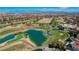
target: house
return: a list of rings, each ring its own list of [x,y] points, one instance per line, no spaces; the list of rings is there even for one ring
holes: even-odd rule
[[[79,39],[79,34],[77,34],[77,38]]]
[[[59,22],[64,22],[65,19],[62,17],[58,17],[57,20]]]
[[[79,31],[79,27],[75,28]]]
[[[79,40],[76,40],[72,45],[75,51],[79,51]]]
[[[76,28],[77,26],[78,25],[67,24],[62,25],[66,28]]]

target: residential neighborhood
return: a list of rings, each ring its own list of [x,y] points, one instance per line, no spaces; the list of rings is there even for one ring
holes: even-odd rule
[[[57,13],[59,14],[55,13],[48,13],[46,12],[42,13],[44,12],[40,13],[42,12],[38,13],[31,13],[33,12],[29,13],[10,13],[4,12],[6,13],[0,13],[0,51],[79,51],[79,14],[75,14]]]

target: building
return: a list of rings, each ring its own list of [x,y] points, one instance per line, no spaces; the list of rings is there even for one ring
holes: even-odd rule
[[[79,40],[77,40],[72,44],[73,50],[78,51],[79,51]]]
[[[66,28],[73,28],[73,29],[77,27],[77,25],[67,24],[62,25]]]

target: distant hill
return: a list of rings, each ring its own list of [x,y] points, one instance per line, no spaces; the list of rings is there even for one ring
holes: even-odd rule
[[[21,13],[25,14],[25,13],[29,14],[27,13],[39,13],[37,14],[41,13],[45,13],[48,14],[46,13],[53,14],[79,14],[79,7],[0,7],[0,13],[17,13],[17,14]]]

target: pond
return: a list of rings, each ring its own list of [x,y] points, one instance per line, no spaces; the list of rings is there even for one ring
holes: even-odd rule
[[[3,38],[0,38],[0,44],[12,39],[17,35],[15,34],[11,34]]]
[[[42,44],[46,39],[45,35],[44,37],[43,31],[35,30],[29,30],[25,32],[27,36],[28,34],[30,39],[30,40],[36,44],[37,46],[41,46]]]

